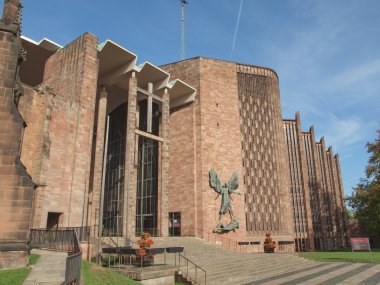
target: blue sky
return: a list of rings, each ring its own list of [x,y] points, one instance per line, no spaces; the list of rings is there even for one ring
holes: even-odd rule
[[[308,130],[310,125],[314,125],[317,137],[325,136],[327,146],[332,145],[334,152],[339,152],[345,191],[348,195],[363,174],[368,157],[364,144],[375,139],[380,119],[380,0],[244,0],[239,20],[234,49],[232,49],[241,0],[189,0],[185,13],[186,23],[185,29],[186,57],[202,56],[234,61],[273,68],[279,75],[283,118],[294,118],[295,111],[300,111],[303,129]],[[180,0],[116,0],[112,1],[90,0],[67,0],[63,1],[41,0],[24,0],[23,23],[23,35],[38,41],[46,37],[64,46],[84,32],[91,32],[99,37],[99,43],[110,38],[138,55],[141,61],[147,60],[157,65],[178,61],[180,56]]]

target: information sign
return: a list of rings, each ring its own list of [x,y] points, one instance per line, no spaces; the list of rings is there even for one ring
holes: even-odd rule
[[[353,261],[355,261],[355,258],[354,251],[369,251],[371,258],[372,263],[373,261],[372,255],[370,247],[369,238],[351,238],[351,245],[352,249]]]
[[[370,250],[370,246],[369,239],[367,238],[351,238],[351,242],[352,250],[360,251],[361,250],[366,250],[364,251]]]

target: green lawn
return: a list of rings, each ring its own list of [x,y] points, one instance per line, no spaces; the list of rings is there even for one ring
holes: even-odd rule
[[[29,266],[30,265],[32,265],[36,263],[39,257],[39,255],[35,254],[31,254],[29,258],[29,263],[30,264],[25,268],[13,269],[0,270],[0,284],[4,284],[5,285],[9,284],[16,285],[21,285],[31,271],[31,267]]]
[[[351,250],[340,250],[338,251],[315,252],[301,253],[300,252],[300,256],[304,258],[313,260],[318,261],[343,262],[352,262],[367,263],[371,263],[371,254],[367,251],[356,251],[352,254]],[[380,249],[372,249],[372,257],[374,263],[380,263]],[[352,260],[354,255],[355,261]]]
[[[82,278],[84,285],[114,285],[119,284],[134,285],[141,284],[140,282],[133,280],[129,279],[129,278],[122,274],[107,268],[99,266],[92,262],[82,261]]]

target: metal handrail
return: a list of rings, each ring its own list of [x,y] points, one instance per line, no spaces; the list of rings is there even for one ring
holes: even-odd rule
[[[239,250],[237,250],[239,245],[237,241],[232,239],[221,236],[214,233],[206,232],[201,229],[195,228],[190,228],[190,230],[198,231],[203,239],[205,239],[208,241],[213,241],[210,239],[210,235],[215,237],[215,245],[217,242],[217,238],[221,239],[222,245],[223,246],[229,249],[231,249],[231,242],[232,244],[232,250],[236,252]],[[228,241],[228,246],[225,246],[223,242],[224,240]],[[207,239],[205,238],[205,234],[207,234]],[[194,234],[194,236],[197,236],[197,234]]]
[[[69,230],[47,229],[30,229],[30,243],[32,247],[40,248],[49,249],[68,252],[74,252],[74,247],[73,236],[74,230]]]
[[[58,231],[68,231],[73,230],[76,232],[77,236],[79,242],[83,242],[91,240],[90,239],[90,231],[91,227],[59,227],[57,228],[53,228],[49,229],[45,228],[35,228],[31,229],[31,234],[34,230],[34,232],[38,231],[45,232],[47,231],[51,233],[51,232]]]
[[[72,285],[80,284],[81,276],[81,269],[82,253],[80,247],[79,242],[76,231],[74,230],[70,230],[73,234],[73,248],[74,250],[66,259],[65,282],[64,283],[65,285],[68,284]]]
[[[237,250],[238,242],[229,238],[228,238],[214,234],[211,234],[215,236],[215,242],[216,244],[216,239],[219,238],[222,240],[222,246],[224,246],[223,241],[224,240],[228,241],[228,248],[231,249],[231,241],[232,243],[234,252],[235,251]],[[208,234],[210,234],[209,232]]]
[[[185,255],[179,254],[179,262],[178,269],[181,270],[181,258],[185,260],[186,264],[186,277],[191,279],[191,277],[189,274],[189,263],[190,263],[194,266],[195,270],[195,278],[194,278],[196,283],[198,284],[198,273],[197,275],[198,269],[202,271],[203,271],[204,275],[204,285],[208,284],[207,283],[207,275],[206,270],[205,270],[184,256]]]

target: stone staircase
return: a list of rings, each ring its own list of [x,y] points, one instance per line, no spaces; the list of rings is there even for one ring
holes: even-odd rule
[[[185,249],[183,254],[190,260],[206,271],[207,284],[289,284],[380,284],[380,265],[351,263],[340,263],[316,262],[300,258],[296,255],[288,254],[274,254],[254,253],[249,254],[232,252],[219,245],[214,244],[198,238],[190,237],[179,237],[161,238],[155,237],[153,247],[183,246]],[[195,284],[205,284],[204,279],[200,270],[197,271],[198,283],[194,282],[195,276],[192,264],[187,277],[187,270],[184,265],[183,261],[181,261],[181,272]],[[179,259],[174,260],[173,256],[167,254],[166,263],[173,263]],[[164,257],[158,254],[155,258],[156,263],[162,263]]]

